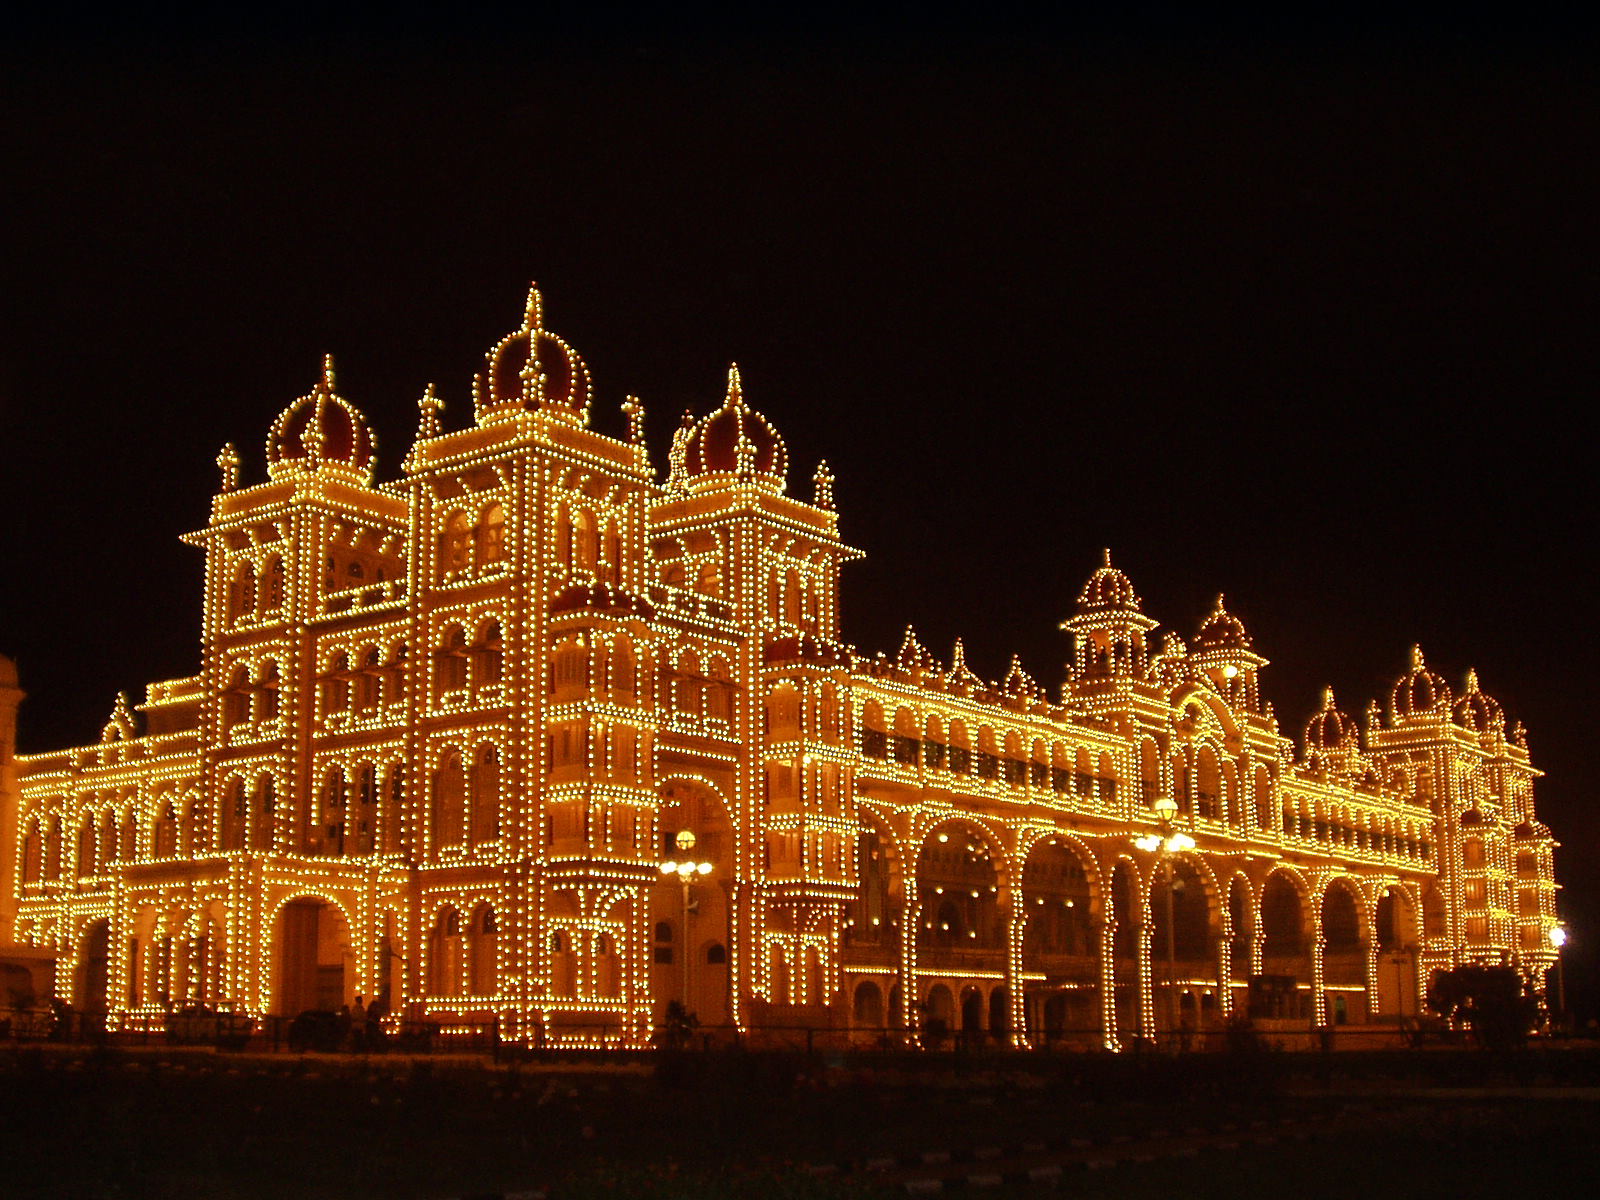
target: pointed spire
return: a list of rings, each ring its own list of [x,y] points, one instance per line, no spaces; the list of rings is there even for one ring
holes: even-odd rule
[[[322,375],[318,390],[327,395],[333,394],[335,390],[335,375],[334,356],[330,353],[324,353]]]
[[[830,510],[834,509],[833,484],[834,478],[825,459],[820,461],[814,477],[815,493],[814,503],[816,507]]]
[[[542,298],[537,282],[531,282],[525,306],[522,330],[535,331],[542,329]]]
[[[230,492],[238,487],[240,459],[234,444],[229,442],[222,447],[215,461],[221,473],[221,492]]]
[[[1465,691],[1466,695],[1481,691],[1478,678],[1475,668],[1469,667],[1468,673],[1466,678]]]
[[[1410,653],[1410,663],[1412,672],[1425,670],[1426,665],[1422,649],[1420,644],[1414,644]]]
[[[1214,606],[1213,615],[1222,615],[1226,613],[1223,593],[1219,592],[1216,597]]]
[[[1102,566],[1108,568],[1112,566],[1111,551],[1109,547],[1104,547],[1102,554]]]
[[[745,407],[743,398],[740,372],[737,362],[732,362],[729,367],[727,389],[724,407],[736,409],[741,409]]]
[[[1335,709],[1336,705],[1334,691],[1331,686],[1326,686],[1323,691],[1322,700],[1322,711],[1331,711]]]
[[[645,409],[638,396],[627,395],[620,409],[628,419],[628,439],[631,444],[638,445],[642,444],[644,439],[644,425]]]

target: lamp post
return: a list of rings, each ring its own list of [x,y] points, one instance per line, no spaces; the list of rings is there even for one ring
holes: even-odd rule
[[[683,947],[683,1004],[685,1017],[690,1016],[691,994],[692,947],[689,932],[689,919],[691,911],[691,887],[696,877],[709,875],[715,867],[706,861],[668,859],[659,863],[659,870],[664,877],[676,877],[681,885],[681,924]],[[680,850],[692,850],[695,839],[691,831],[682,831],[676,836],[675,843]]]
[[[1568,939],[1568,934],[1564,927],[1557,925],[1550,928],[1548,932],[1549,943],[1556,953],[1556,968],[1557,1002],[1555,1017],[1556,1028],[1563,1028],[1565,1013],[1564,976],[1564,962],[1561,952]]]
[[[1162,796],[1151,805],[1160,833],[1144,835],[1134,840],[1135,846],[1143,851],[1156,853],[1162,866],[1166,889],[1165,908],[1168,1006],[1170,1028],[1176,1031],[1179,1025],[1176,979],[1174,912],[1174,859],[1177,854],[1194,849],[1197,843],[1188,833],[1174,830],[1173,823],[1179,809],[1173,797]]]

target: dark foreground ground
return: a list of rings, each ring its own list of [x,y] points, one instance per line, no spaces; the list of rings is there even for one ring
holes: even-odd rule
[[[624,1063],[546,1063],[496,1067],[479,1060],[246,1057],[195,1051],[92,1051],[33,1046],[0,1054],[0,1196],[419,1199],[548,1189],[549,1196],[809,1200],[940,1190],[947,1193],[1129,1197],[1195,1200],[1284,1195],[1296,1200],[1345,1200],[1376,1190],[1417,1199],[1587,1192],[1600,1177],[1600,1052],[1562,1048],[1501,1059],[1478,1052],[1422,1051],[1396,1055],[1198,1056],[1181,1059],[910,1056],[863,1061],[726,1053]]]

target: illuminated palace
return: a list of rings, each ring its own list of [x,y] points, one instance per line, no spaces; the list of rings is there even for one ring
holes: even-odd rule
[[[645,1046],[675,1000],[708,1027],[849,1029],[864,1040],[943,1028],[1020,1044],[1118,1047],[1177,1028],[1210,1029],[1243,1012],[1286,1028],[1393,1023],[1416,1014],[1430,971],[1464,962],[1510,963],[1542,987],[1555,919],[1551,834],[1536,818],[1527,739],[1470,675],[1456,691],[1415,652],[1390,695],[1354,720],[1327,694],[1296,745],[1259,693],[1265,660],[1220,597],[1191,640],[1156,639],[1135,589],[1105,554],[1064,620],[1073,647],[1060,692],[1049,693],[1015,662],[997,683],[929,653],[909,629],[896,654],[861,655],[839,637],[838,574],[859,553],[840,539],[828,468],[818,465],[807,499],[791,493],[786,443],[746,400],[735,368],[720,408],[676,430],[664,482],[647,456],[640,403],[627,398],[625,437],[590,428],[591,378],[579,354],[545,328],[536,290],[520,327],[493,346],[474,384],[471,422],[451,430],[431,386],[396,478],[378,483],[374,437],[361,413],[337,393],[332,367],[270,426],[264,482],[247,482],[229,445],[208,523],[185,539],[204,553],[202,660],[197,675],[150,684],[139,704],[119,697],[96,743],[17,758],[7,806],[5,940],[44,963],[57,996],[132,1028],[191,1005],[263,1016],[375,999],[387,1013],[457,1025],[496,1020],[504,1037],[550,1044]]]

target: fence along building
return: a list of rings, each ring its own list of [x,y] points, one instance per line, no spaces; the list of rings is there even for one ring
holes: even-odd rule
[[[720,408],[677,429],[664,484],[650,465],[634,398],[622,439],[590,429],[591,379],[580,355],[545,327],[536,289],[519,328],[495,344],[474,384],[472,424],[448,431],[431,386],[397,479],[376,483],[374,434],[325,371],[270,427],[266,482],[245,485],[229,445],[208,523],[185,539],[204,552],[203,662],[196,676],[151,684],[137,707],[119,696],[97,743],[18,758],[5,879],[10,939],[53,960],[56,994],[125,1028],[187,1006],[283,1015],[375,997],[386,1010],[454,1024],[497,1019],[503,1036],[562,1044],[644,1045],[674,999],[709,1026],[976,1030],[1013,1043],[1122,1046],[1176,1027],[1210,1027],[1247,1008],[1305,1027],[1415,1016],[1429,971],[1465,961],[1511,962],[1542,985],[1555,918],[1551,834],[1536,818],[1526,738],[1470,675],[1459,697],[1416,653],[1390,698],[1358,724],[1327,695],[1296,748],[1260,699],[1263,658],[1221,598],[1192,641],[1151,641],[1155,624],[1107,552],[1065,623],[1074,651],[1056,700],[1015,663],[999,683],[932,656],[909,629],[897,654],[864,657],[839,638],[838,572],[858,552],[840,540],[827,466],[817,467],[809,500],[790,493],[786,444],[745,399],[734,367]],[[1164,797],[1193,848],[1141,850]],[[660,866],[703,862],[687,879]]]

